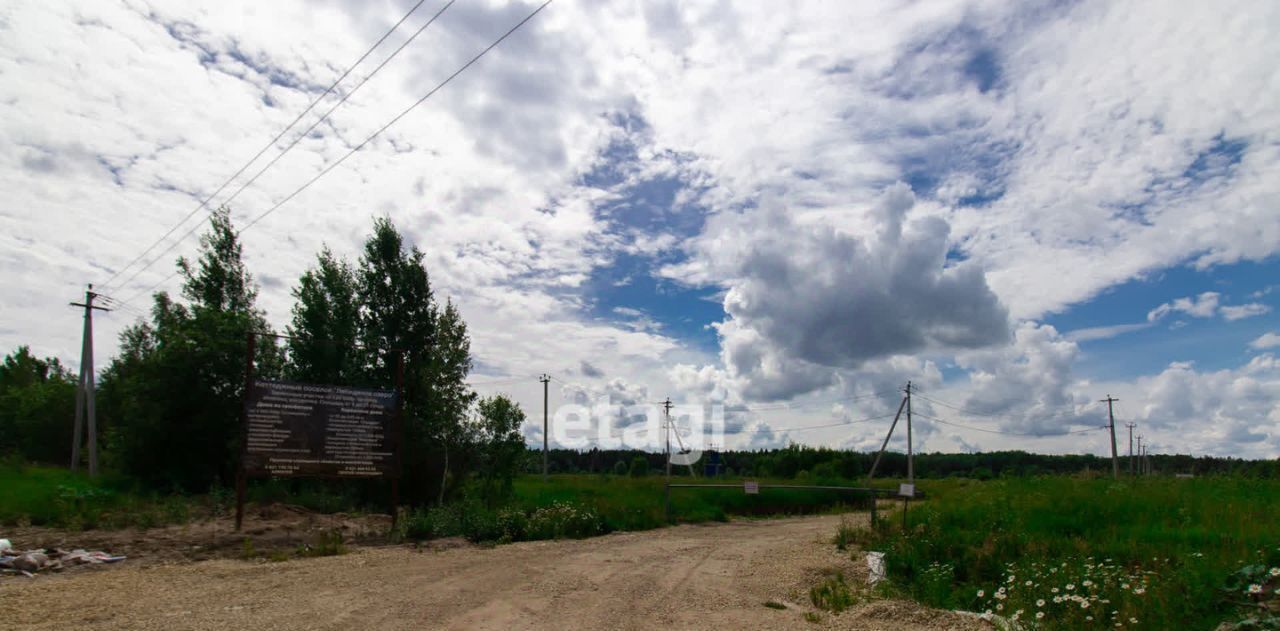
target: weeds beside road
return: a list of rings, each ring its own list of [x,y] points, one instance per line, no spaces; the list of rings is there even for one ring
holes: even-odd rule
[[[927,605],[954,610],[989,612],[1034,628],[1059,629],[1092,628],[1211,629],[1224,620],[1274,616],[1275,591],[1280,585],[1280,557],[1280,482],[1229,478],[1111,480],[1054,477],[976,482],[921,483],[932,499],[911,508],[905,532],[899,519],[882,519],[878,528],[860,533],[864,547],[885,551],[891,587]],[[1280,620],[1272,619],[1271,625],[1252,628],[1280,628]]]

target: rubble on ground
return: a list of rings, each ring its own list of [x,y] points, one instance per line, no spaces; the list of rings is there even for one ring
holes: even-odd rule
[[[87,551],[83,549],[76,549],[68,551],[57,548],[45,549],[36,549],[21,551],[14,548],[9,540],[0,538],[0,575],[19,575],[29,577],[43,571],[61,571],[70,567],[108,563],[114,563],[125,560],[126,556],[115,556],[102,551]]]

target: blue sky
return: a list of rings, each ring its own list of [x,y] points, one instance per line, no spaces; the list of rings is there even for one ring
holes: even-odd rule
[[[1100,397],[1113,393],[1156,448],[1274,458],[1280,449],[1280,182],[1280,95],[1274,79],[1280,7],[1260,0],[1213,3],[898,1],[793,4],[557,1],[499,47],[305,191],[288,196],[421,97],[535,7],[522,2],[458,1],[411,41],[439,5],[415,13],[335,90],[348,99],[230,204],[240,226],[285,199],[287,203],[243,234],[247,262],[262,283],[261,306],[277,328],[288,322],[291,286],[322,246],[354,259],[373,217],[390,217],[423,252],[438,295],[455,300],[470,326],[477,390],[510,394],[532,414],[542,409],[540,372],[556,376],[552,407],[574,401],[728,403],[736,447],[805,443],[868,449],[884,437],[881,423],[802,429],[892,412],[907,379],[930,393],[920,411],[960,425],[920,425],[920,448],[1106,452],[1100,440],[1062,439],[1060,429],[1098,422]],[[248,173],[264,165],[340,98],[322,91],[412,6],[410,2],[190,2],[146,3],[13,2],[0,11],[0,185],[11,193],[0,205],[0,344],[77,361],[79,322],[65,304],[93,281],[121,307],[100,320],[98,355],[111,357],[119,331],[146,313],[151,290],[173,292],[172,259],[195,251],[195,239],[166,239],[134,269],[124,267],[174,225],[181,236],[205,215],[188,213],[281,130],[287,133]],[[316,98],[320,103],[293,129],[288,124]]]

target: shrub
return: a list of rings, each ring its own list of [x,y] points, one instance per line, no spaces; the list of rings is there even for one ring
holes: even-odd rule
[[[630,477],[643,477],[648,475],[649,469],[649,465],[647,459],[638,455],[632,460],[629,471]]]
[[[603,519],[593,510],[568,503],[556,502],[549,506],[536,509],[529,515],[527,529],[528,540],[558,539],[563,538],[583,538],[602,534],[605,530]]]
[[[856,599],[842,573],[838,572],[810,589],[810,598],[815,607],[838,614],[856,603]]]

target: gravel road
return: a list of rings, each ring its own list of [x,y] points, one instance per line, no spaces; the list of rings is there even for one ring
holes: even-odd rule
[[[840,517],[823,516],[774,520],[742,520],[724,524],[690,525],[574,541],[520,543],[489,548],[460,546],[444,549],[416,549],[406,546],[364,548],[343,556],[270,563],[224,559],[180,564],[122,566],[0,583],[0,620],[5,628],[206,629],[632,629],[664,627],[731,630],[792,628],[905,629],[986,629],[973,619],[895,601],[871,601],[837,616],[824,613],[818,626],[804,620],[804,612],[813,612],[806,593],[825,571],[840,570],[860,585],[867,570],[829,543]],[[783,611],[765,607],[766,600],[788,605]]]

